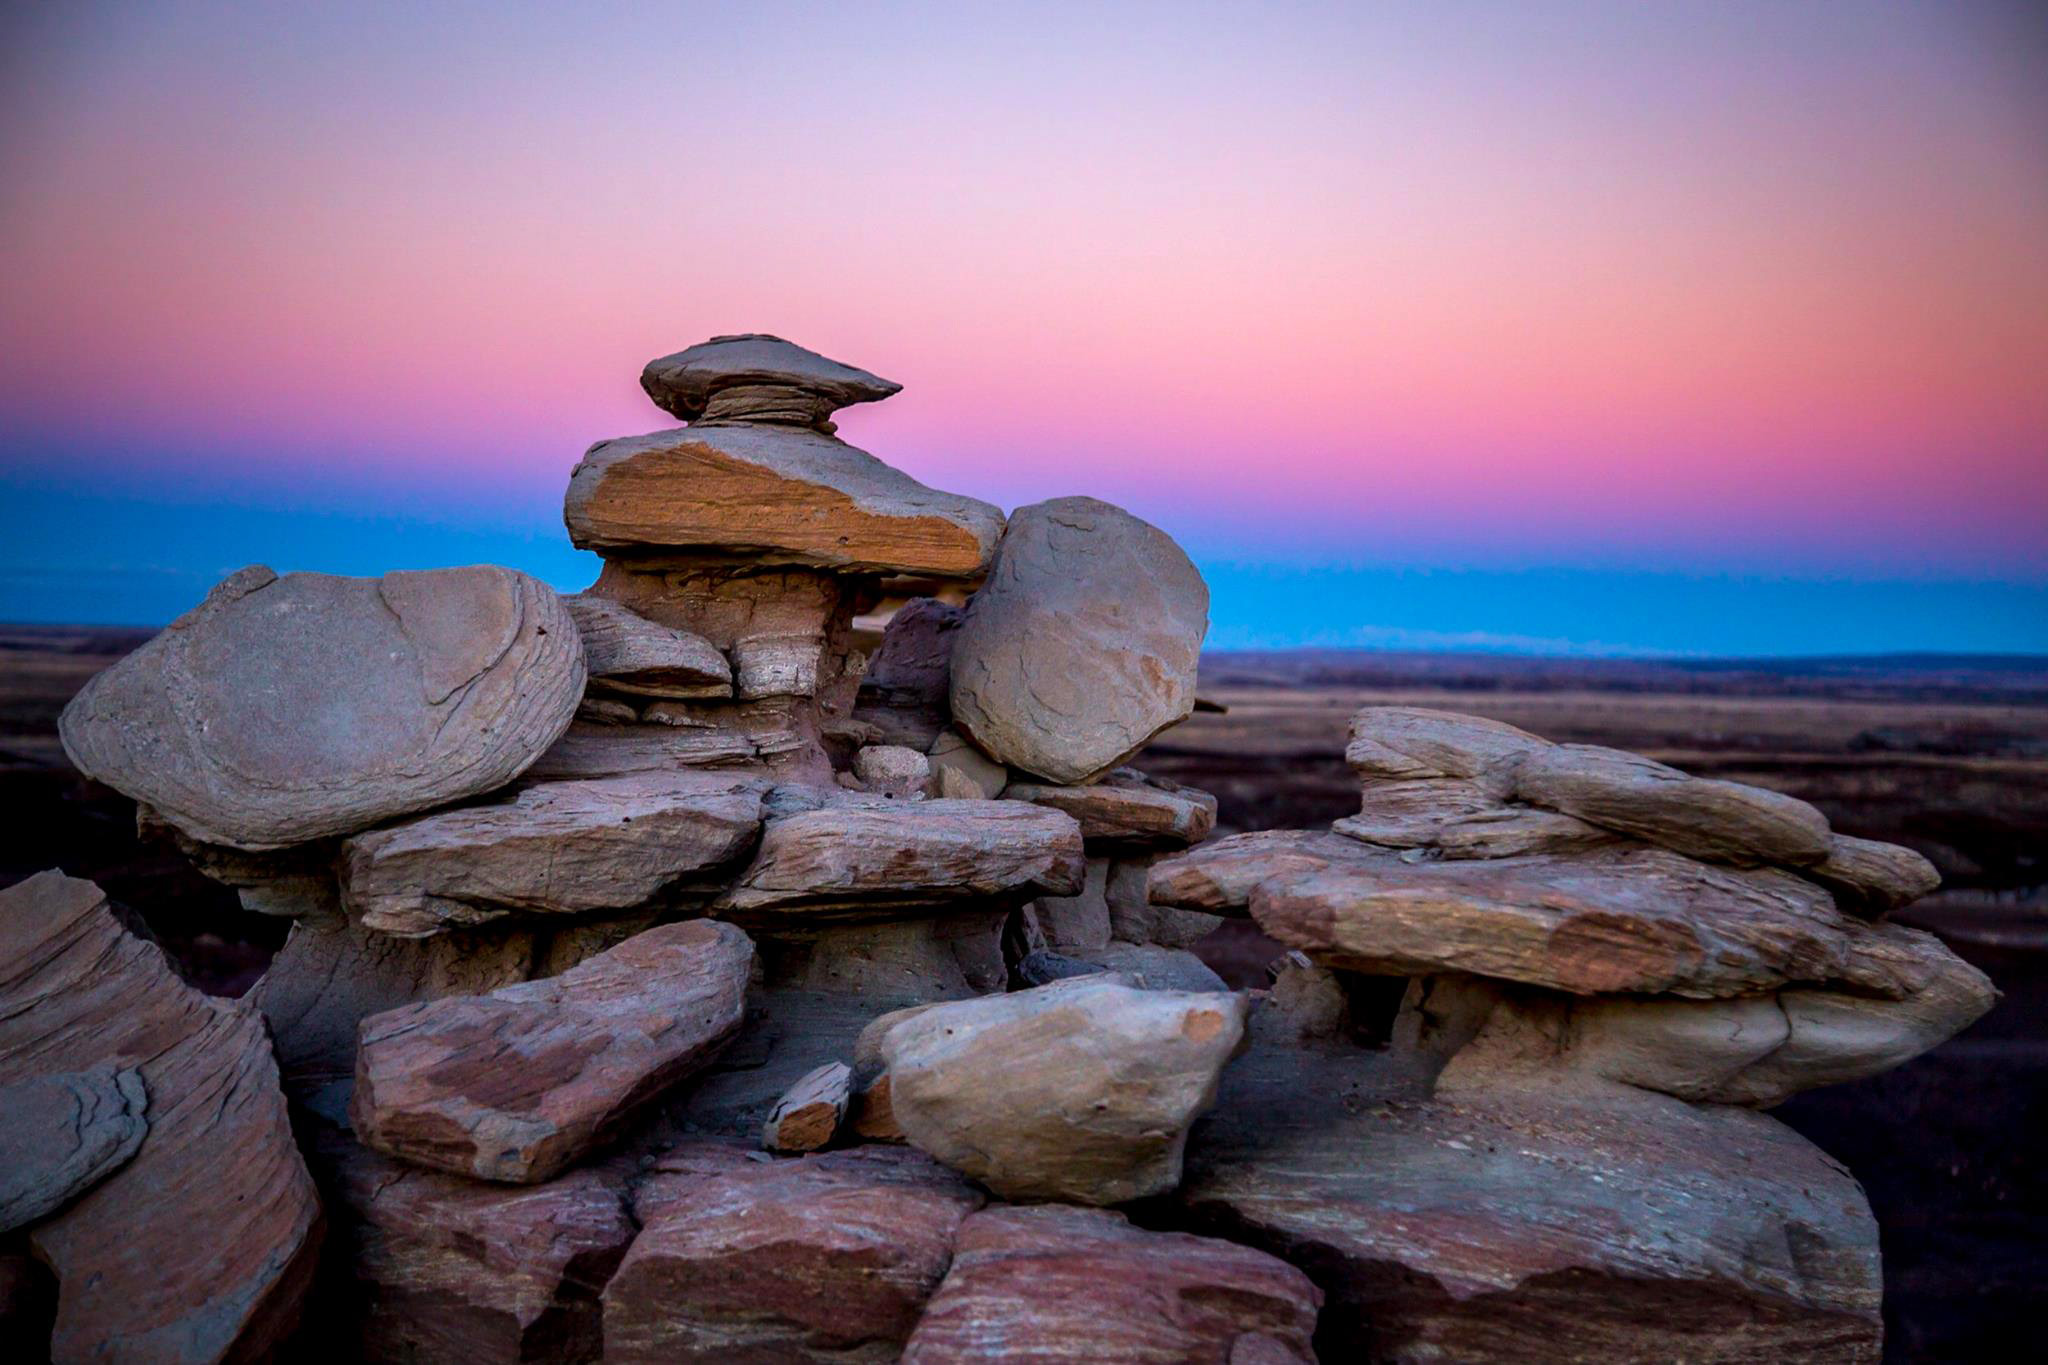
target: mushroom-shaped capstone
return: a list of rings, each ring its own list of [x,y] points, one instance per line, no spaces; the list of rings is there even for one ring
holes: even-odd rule
[[[741,421],[830,428],[829,417],[837,408],[884,399],[900,391],[901,385],[831,359],[769,334],[722,336],[647,363],[641,376],[642,387],[656,405],[687,422]]]

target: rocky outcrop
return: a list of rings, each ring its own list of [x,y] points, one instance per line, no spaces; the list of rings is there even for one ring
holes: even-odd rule
[[[80,771],[141,801],[196,840],[249,849],[277,848],[356,831],[389,818],[492,790],[516,777],[561,735],[573,716],[585,682],[582,646],[570,614],[550,588],[509,569],[481,566],[355,579],[254,567],[238,571],[161,634],[86,685],[59,719],[66,751]]]
[[[697,920],[649,930],[550,979],[501,988],[486,995],[450,997],[373,1016],[362,1023],[351,1121],[365,1145],[420,1165],[512,1184],[544,1181],[615,1134],[626,1118],[674,1083],[708,1063],[740,1025],[752,947],[741,930]]]
[[[971,601],[953,648],[949,703],[959,729],[987,755],[1054,783],[1086,784],[1124,762],[1160,731],[1188,717],[1193,707],[1196,660],[1207,625],[1208,593],[1199,573],[1171,538],[1118,508],[1087,498],[1065,498],[1018,509],[1005,532],[987,583]]]
[[[604,1349],[608,1365],[667,1365],[740,1361],[890,1362],[897,1359],[927,1300],[946,1273],[959,1223],[983,1201],[969,1186],[921,1153],[898,1147],[872,1147],[782,1161],[753,1162],[743,1147],[694,1141],[680,1145],[658,1160],[635,1194],[634,1212],[643,1229],[603,1294]]]
[[[961,1226],[951,1266],[902,1353],[903,1365],[964,1365],[968,1362],[1153,1361],[1205,1365],[1217,1362],[1313,1365],[1312,1335],[1322,1295],[1301,1271],[1270,1255],[1220,1240],[1137,1228],[1113,1211],[1052,1205],[1026,1208],[994,1207],[970,1215]]]
[[[1246,1005],[1242,996],[1139,990],[1105,978],[1086,977],[1007,995],[930,1006],[895,1023],[880,1039],[893,1113],[909,1141],[1005,1197],[1109,1205],[1170,1190],[1178,1181],[1188,1125],[1214,1098],[1218,1076],[1242,1039]]]
[[[343,844],[341,863],[344,899],[366,928],[405,937],[474,927],[507,916],[542,917],[617,914],[644,907],[707,901],[722,888],[734,865],[751,851],[761,826],[766,782],[748,777],[673,771],[652,771],[611,778],[529,785],[508,801],[443,812],[356,836]]]
[[[258,1358],[276,1347],[295,1325],[318,1251],[322,1227],[318,1199],[293,1139],[262,1019],[245,1004],[203,996],[179,981],[157,947],[133,937],[118,925],[98,887],[47,871],[0,892],[0,1082],[22,1100],[24,1082],[108,1068],[123,1110],[142,1106],[146,1133],[124,1163],[112,1160],[131,1136],[115,1131],[92,1178],[72,1181],[69,1201],[31,1214],[25,1233],[38,1258],[54,1272],[59,1295],[50,1348],[52,1359],[209,1361]],[[15,1110],[8,1122],[34,1121],[32,1114]]]

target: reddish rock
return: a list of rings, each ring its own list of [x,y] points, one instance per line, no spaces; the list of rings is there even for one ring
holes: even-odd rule
[[[1004,790],[1005,799],[1026,801],[1064,811],[1079,822],[1090,853],[1108,849],[1185,848],[1206,838],[1214,826],[1217,804],[1214,795],[1168,780],[1151,778],[1132,768],[1117,768],[1094,785],[1064,786],[1041,783],[1013,783]]]
[[[682,1145],[664,1156],[636,1190],[635,1213],[643,1229],[603,1294],[605,1358],[609,1365],[773,1365],[810,1361],[858,1364],[896,1361],[929,1296],[946,1273],[958,1225],[982,1200],[966,1182],[910,1148],[874,1146],[795,1159],[755,1161],[739,1146],[699,1142]]]
[[[852,1071],[845,1063],[832,1061],[803,1076],[780,1098],[763,1127],[763,1146],[771,1151],[789,1153],[814,1151],[830,1143],[846,1113],[851,1099]]]
[[[314,1187],[295,1146],[262,1018],[246,1003],[204,996],[181,983],[158,948],[123,931],[97,886],[46,871],[0,893],[0,1085],[107,1064],[139,1071],[147,1101],[148,1132],[131,1159],[29,1230],[29,1242],[58,1279],[60,1295],[52,1342],[53,1358],[196,1362],[256,1358],[275,1347],[293,1328],[317,1255],[322,1221]]]
[[[348,1238],[360,1304],[349,1320],[361,1327],[360,1358],[428,1365],[491,1365],[495,1362],[591,1362],[603,1355],[599,1295],[637,1232],[627,1208],[625,1174],[612,1165],[574,1170],[537,1187],[507,1188],[411,1167],[371,1152],[335,1130],[327,1130],[320,1153],[340,1200],[337,1234]]]
[[[554,978],[505,987],[482,996],[450,997],[373,1016],[362,1023],[351,1122],[367,1146],[418,1164],[484,1179],[516,1183],[542,1182],[605,1141],[634,1111],[710,1061],[740,1027],[753,948],[744,933],[731,925],[695,921],[652,928]]]
[[[973,1214],[961,1226],[951,1267],[902,1354],[903,1365],[965,1365],[969,1362],[1155,1362],[1159,1365],[1314,1363],[1311,1341],[1322,1295],[1304,1273],[1269,1254],[1216,1239],[1134,1228],[1120,1213],[1049,1204],[1035,1207],[992,1207]]]

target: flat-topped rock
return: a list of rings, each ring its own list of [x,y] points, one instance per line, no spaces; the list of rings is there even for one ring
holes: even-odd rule
[[[154,639],[93,679],[65,709],[59,723],[67,753],[82,772],[148,805],[195,840],[249,849],[277,848],[359,830],[381,821],[494,789],[517,777],[568,728],[585,686],[583,650],[574,621],[553,590],[511,569],[477,566],[359,578],[247,568],[236,573]]]
[[[1008,1198],[1112,1204],[1160,1193],[1178,1184],[1188,1126],[1214,1099],[1218,1077],[1243,1037],[1247,1003],[1242,995],[1133,989],[1109,977],[1080,977],[1016,993],[932,1005],[898,1020],[880,1038],[894,1117],[910,1142]]]
[[[369,1151],[335,1130],[322,1130],[316,1151],[337,1196],[334,1235],[346,1239],[357,1300],[342,1320],[357,1331],[356,1359],[460,1365],[514,1365],[529,1361],[597,1362],[602,1352],[599,1294],[637,1233],[628,1208],[625,1174],[612,1165],[572,1170],[536,1187],[503,1187],[413,1167]]]
[[[60,1288],[50,1358],[188,1361],[264,1358],[291,1333],[314,1268],[321,1236],[320,1204],[294,1141],[262,1017],[242,1002],[205,996],[182,984],[158,948],[122,930],[97,886],[47,871],[0,892],[0,1086],[111,1067],[123,1105],[146,1103],[146,1134],[126,1162],[100,1167],[98,1178],[28,1229],[27,1239]],[[117,1080],[127,1072],[140,1073],[142,1099]]]
[[[895,918],[1004,900],[1020,901],[1038,893],[1069,894],[1080,889],[1085,864],[1079,827],[1062,813],[1021,803],[962,800],[932,800],[906,804],[869,797],[865,803],[839,802],[770,819],[753,862],[718,903],[714,913],[764,923],[795,916],[811,919]]]
[[[592,446],[572,474],[563,515],[573,544],[602,553],[700,553],[763,564],[802,565],[835,571],[968,578],[982,574],[1004,525],[1000,510],[978,500],[936,491],[864,452],[813,430],[763,426],[700,426],[602,442]]]
[[[640,384],[657,406],[685,421],[740,421],[815,426],[826,422],[837,408],[884,399],[900,391],[902,386],[766,333],[719,336],[646,364]]]
[[[704,920],[651,928],[555,977],[501,988],[482,996],[450,997],[373,1016],[362,1023],[351,1121],[365,1145],[413,1163],[487,1180],[529,1184],[545,1180],[610,1138],[626,1118],[677,1081],[706,1065],[734,1035],[742,1019],[753,945],[736,927]]]
[[[28,1225],[63,1207],[131,1159],[147,1134],[147,1097],[139,1069],[101,1062],[83,1071],[53,1073],[0,1084],[0,1234]]]
[[[583,639],[589,686],[598,692],[659,699],[702,699],[730,697],[733,693],[732,666],[721,651],[703,636],[650,621],[621,603],[585,592],[563,599]]]
[[[964,1365],[968,1362],[1142,1361],[1191,1365],[1280,1365],[1317,1360],[1311,1343],[1322,1294],[1301,1271],[1268,1254],[1216,1239],[1140,1229],[1110,1210],[1050,1205],[1025,1208],[995,1206],[970,1215],[961,1225],[952,1264],[903,1352],[903,1365]]]
[[[1087,498],[1063,498],[1018,509],[1005,531],[987,582],[970,602],[953,650],[949,701],[958,728],[991,757],[1054,783],[1086,784],[1126,761],[1157,733],[1185,719],[1193,709],[1196,662],[1207,625],[1208,591],[1198,571],[1168,535],[1110,504]]]
[[[1027,782],[1011,784],[1003,793],[1005,799],[1026,801],[1064,811],[1077,819],[1091,851],[1109,849],[1184,848],[1205,839],[1214,826],[1217,803],[1213,795],[1169,780],[1151,778],[1132,768],[1117,768],[1093,785],[1067,786]]]
[[[710,898],[751,849],[762,823],[765,782],[757,778],[669,770],[582,781],[547,782],[525,787],[508,801],[447,811],[356,836],[343,844],[341,862],[344,897],[366,928],[403,936],[417,936],[483,924],[509,915],[550,916],[620,913],[636,907]]]
[[[603,1341],[608,1365],[675,1365],[679,1362],[844,1362],[848,1365],[883,1365],[896,1360],[930,1295],[946,1273],[959,1223],[983,1202],[979,1192],[920,1152],[894,1146],[873,1146],[788,1160],[756,1162],[742,1146],[695,1141],[680,1144],[660,1158],[635,1192],[634,1211],[643,1229],[603,1294]]]

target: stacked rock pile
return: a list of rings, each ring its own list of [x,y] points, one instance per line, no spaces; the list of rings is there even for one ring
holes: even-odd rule
[[[50,871],[0,894],[0,1346],[67,1359],[223,1361],[284,1351],[407,1361],[1306,1361],[1315,1359],[1872,1356],[1878,1339],[1876,1234],[1854,1180],[1754,1106],[1898,1063],[1988,1008],[1989,985],[1930,938],[1878,918],[1933,884],[1913,854],[1839,837],[1800,802],[1455,716],[1369,710],[1353,729],[1364,809],[1329,832],[1265,832],[1208,843],[1214,800],[1125,766],[1150,738],[1189,715],[1208,598],[1199,574],[1166,535],[1104,502],[1062,498],[1012,513],[927,487],[836,438],[833,414],[898,386],[768,336],[723,337],[649,364],[642,385],[686,427],[595,445],[572,473],[564,520],[605,565],[589,591],[564,598],[515,571],[481,567],[350,579],[245,569],[73,701],[61,728],[79,769],[137,799],[141,820],[257,911],[293,919],[285,946],[247,1001],[199,996],[85,884]],[[1246,915],[1294,949],[1267,992],[1230,992],[1187,948],[1225,917]],[[856,618],[905,599],[865,659]]]

